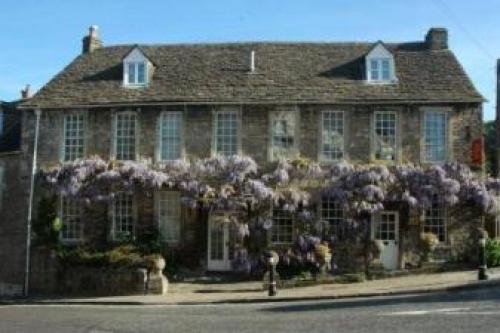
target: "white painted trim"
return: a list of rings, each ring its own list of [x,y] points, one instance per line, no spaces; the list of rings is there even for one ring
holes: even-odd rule
[[[159,190],[154,192],[154,204],[156,225],[158,229],[159,234],[161,235],[161,223],[160,208],[161,210],[160,202],[161,196],[160,198],[161,193],[166,192],[170,192],[175,193],[179,200],[179,210],[180,214],[179,219],[179,232],[178,239],[174,240],[164,240],[165,243],[171,245],[177,245],[181,243],[182,235],[182,231],[183,221],[182,217],[181,198],[181,194],[179,191],[165,190]]]
[[[117,140],[117,115],[125,115],[127,114],[135,116],[135,157],[134,161],[139,161],[140,151],[140,116],[140,111],[139,107],[136,111],[128,110],[120,111],[116,111],[112,113],[112,141],[110,155],[110,160],[116,160]]]
[[[291,152],[292,157],[298,157],[300,154],[300,112],[299,108],[296,105],[294,106],[279,108],[268,112],[268,134],[269,138],[268,143],[268,161],[273,162],[278,160],[281,158],[274,158],[273,143],[273,121],[283,114],[288,113],[293,113],[294,125],[293,141],[292,154]],[[289,158],[289,156],[283,158]]]
[[[453,160],[454,156],[453,157],[452,134],[450,128],[451,119],[450,115],[453,111],[453,108],[449,107],[421,107],[420,110],[420,127],[421,125],[420,153],[421,163],[426,164],[442,164]],[[445,144],[446,151],[444,160],[436,161],[428,161],[426,158],[426,115],[430,113],[444,113],[446,117],[445,137],[447,141]]]
[[[400,162],[401,158],[401,140],[400,122],[401,112],[394,110],[374,110],[371,117],[370,136],[370,160],[372,161],[383,162],[391,164],[396,164]],[[376,144],[375,145],[376,131],[376,117],[380,114],[395,114],[395,146],[394,148],[395,152],[395,156],[393,161],[389,160],[379,159],[376,158],[375,150]]]
[[[342,110],[326,109],[322,109],[319,114],[319,129],[320,129],[318,137],[318,156],[317,158],[320,163],[328,164],[332,164],[337,163],[341,161],[346,160],[346,112]],[[323,153],[323,143],[324,121],[323,117],[326,112],[331,113],[342,113],[342,153],[343,157],[340,159],[325,159]]]
[[[217,135],[217,114],[232,114],[236,113],[237,119],[237,155],[242,155],[242,110],[241,106],[235,107],[226,107],[228,106],[221,108],[220,107],[212,109],[212,119],[211,142],[211,156],[213,157],[217,156],[217,139],[216,141]]]
[[[150,73],[151,63],[145,55],[136,47],[123,59],[123,75],[122,86],[126,88],[140,88],[147,87],[149,83],[149,77]],[[138,68],[140,63],[144,64],[144,83],[138,83],[138,75],[139,71]],[[129,65],[134,65],[134,69],[135,83],[129,83]]]
[[[164,115],[169,114],[173,114],[180,115],[180,160],[185,160],[186,156],[185,147],[185,112],[177,110],[164,110],[159,113],[156,122],[156,134],[155,157],[155,162],[161,165],[175,160],[161,160],[161,153],[163,148],[162,145],[161,135],[162,133],[162,123],[163,125],[162,119]]]
[[[366,71],[365,75],[367,83],[372,84],[392,84],[397,83],[394,55],[381,43],[379,43],[365,56],[365,65]],[[389,79],[382,79],[382,64],[383,60],[389,60]],[[378,67],[379,79],[372,79],[372,60],[377,61]]]
[[[116,202],[116,196],[110,203],[108,207],[109,207],[109,213],[108,213],[111,219],[110,238],[113,242],[117,240],[116,235],[116,206],[115,208]],[[136,239],[136,234],[138,214],[137,207],[137,202],[135,194],[121,193],[123,194],[130,195],[132,199],[132,212],[133,226],[132,239]]]
[[[66,127],[67,116],[83,114],[83,158],[87,157],[88,151],[88,147],[90,139],[90,134],[91,130],[90,128],[88,110],[84,109],[85,110],[72,110],[65,112],[61,115],[61,121],[56,122],[59,124],[60,132],[59,130],[60,136],[59,134],[60,139],[59,150],[59,159],[60,163],[65,163],[65,157]]]
[[[85,233],[85,225],[82,218],[83,216],[82,212],[83,208],[80,203],[79,207],[80,221],[82,225],[82,230],[81,234],[79,238],[67,238],[63,237],[62,230],[62,228],[59,232],[59,239],[61,243],[66,244],[75,244],[82,243],[85,239],[84,235]],[[64,217],[63,206],[64,198],[63,196],[59,196],[58,205],[58,216],[63,226],[64,224]]]

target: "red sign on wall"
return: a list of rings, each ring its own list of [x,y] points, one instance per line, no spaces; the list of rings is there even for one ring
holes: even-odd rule
[[[478,166],[482,165],[483,161],[483,141],[482,137],[477,139],[473,140],[472,144],[471,155],[471,161],[473,165],[477,165]]]

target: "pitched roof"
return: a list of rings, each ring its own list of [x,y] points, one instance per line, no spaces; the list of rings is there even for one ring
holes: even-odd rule
[[[27,102],[23,106],[57,107],[161,103],[175,102],[186,103],[240,103],[267,102],[314,103],[426,101],[431,102],[481,102],[484,98],[477,91],[452,52],[448,50],[429,50],[424,42],[393,44],[384,44],[394,54],[398,83],[387,85],[367,84],[363,79],[364,57],[375,43],[260,43],[169,45],[140,45],[140,49],[156,65],[149,86],[139,89],[122,88],[122,58],[137,45],[126,45],[102,47],[90,53],[80,55]],[[250,50],[256,53],[256,74],[248,74]]]

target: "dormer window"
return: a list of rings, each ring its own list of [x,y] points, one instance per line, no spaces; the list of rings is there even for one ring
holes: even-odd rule
[[[371,59],[370,62],[370,80],[373,81],[389,81],[390,79],[390,59],[384,58],[378,58],[376,59]]]
[[[146,69],[145,71],[146,66],[145,63],[141,62],[130,62],[132,63],[128,63],[128,66],[127,85],[142,85],[146,84]]]
[[[125,56],[123,60],[123,85],[126,87],[136,88],[140,87],[147,86],[149,82],[152,68],[153,67],[151,62],[137,46]]]
[[[374,83],[393,83],[397,81],[395,74],[395,65],[394,58],[391,52],[380,42],[366,55],[366,74],[367,82]]]

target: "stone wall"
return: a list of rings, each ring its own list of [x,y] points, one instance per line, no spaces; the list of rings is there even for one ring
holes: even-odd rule
[[[314,160],[318,159],[321,110],[345,110],[344,138],[346,159],[353,163],[368,163],[374,160],[371,152],[373,115],[375,111],[395,111],[398,115],[398,128],[400,135],[398,145],[398,163],[421,163],[422,130],[422,112],[428,107],[437,107],[430,105],[391,105],[374,107],[369,105],[313,105],[299,106],[300,118],[298,141],[301,155]],[[153,162],[155,157],[156,133],[156,121],[162,110],[182,111],[184,115],[184,141],[186,158],[204,158],[210,156],[212,149],[212,111],[216,107],[199,105],[195,106],[148,107],[132,108],[128,110],[138,110],[140,142],[139,149],[140,160],[146,163]],[[452,159],[467,164],[471,164],[471,146],[473,141],[482,136],[482,109],[480,104],[451,104],[438,106],[449,111],[450,127],[449,136]],[[267,164],[269,141],[269,112],[279,108],[272,105],[245,105],[237,107],[241,110],[241,133],[242,153],[251,156],[260,164]],[[95,108],[87,111],[88,117],[87,140],[87,156],[98,155],[106,159],[111,156],[112,128],[112,114],[122,109]],[[206,256],[206,212],[183,209],[182,241],[177,250],[191,256],[193,265],[203,263]],[[39,154],[40,165],[45,168],[58,164],[60,156],[60,146],[62,138],[63,115],[70,110],[44,110],[41,122]],[[108,236],[109,224],[108,208],[104,203],[85,213],[86,226],[85,231],[87,242],[105,242]],[[154,225],[154,200],[150,193],[138,193],[138,224],[137,229],[139,233]],[[23,152],[31,152],[34,132],[34,117],[32,112],[26,111],[23,117]],[[401,233],[419,234],[417,226],[408,225]],[[287,106],[279,106],[280,111]],[[27,169],[19,169],[28,174]],[[12,243],[19,245],[19,240]]]
[[[30,168],[28,163],[25,162],[23,154],[17,152],[15,153],[0,153],[0,168],[3,168],[3,188],[0,188],[0,294],[18,294],[22,292],[24,279],[25,263],[27,212]]]

